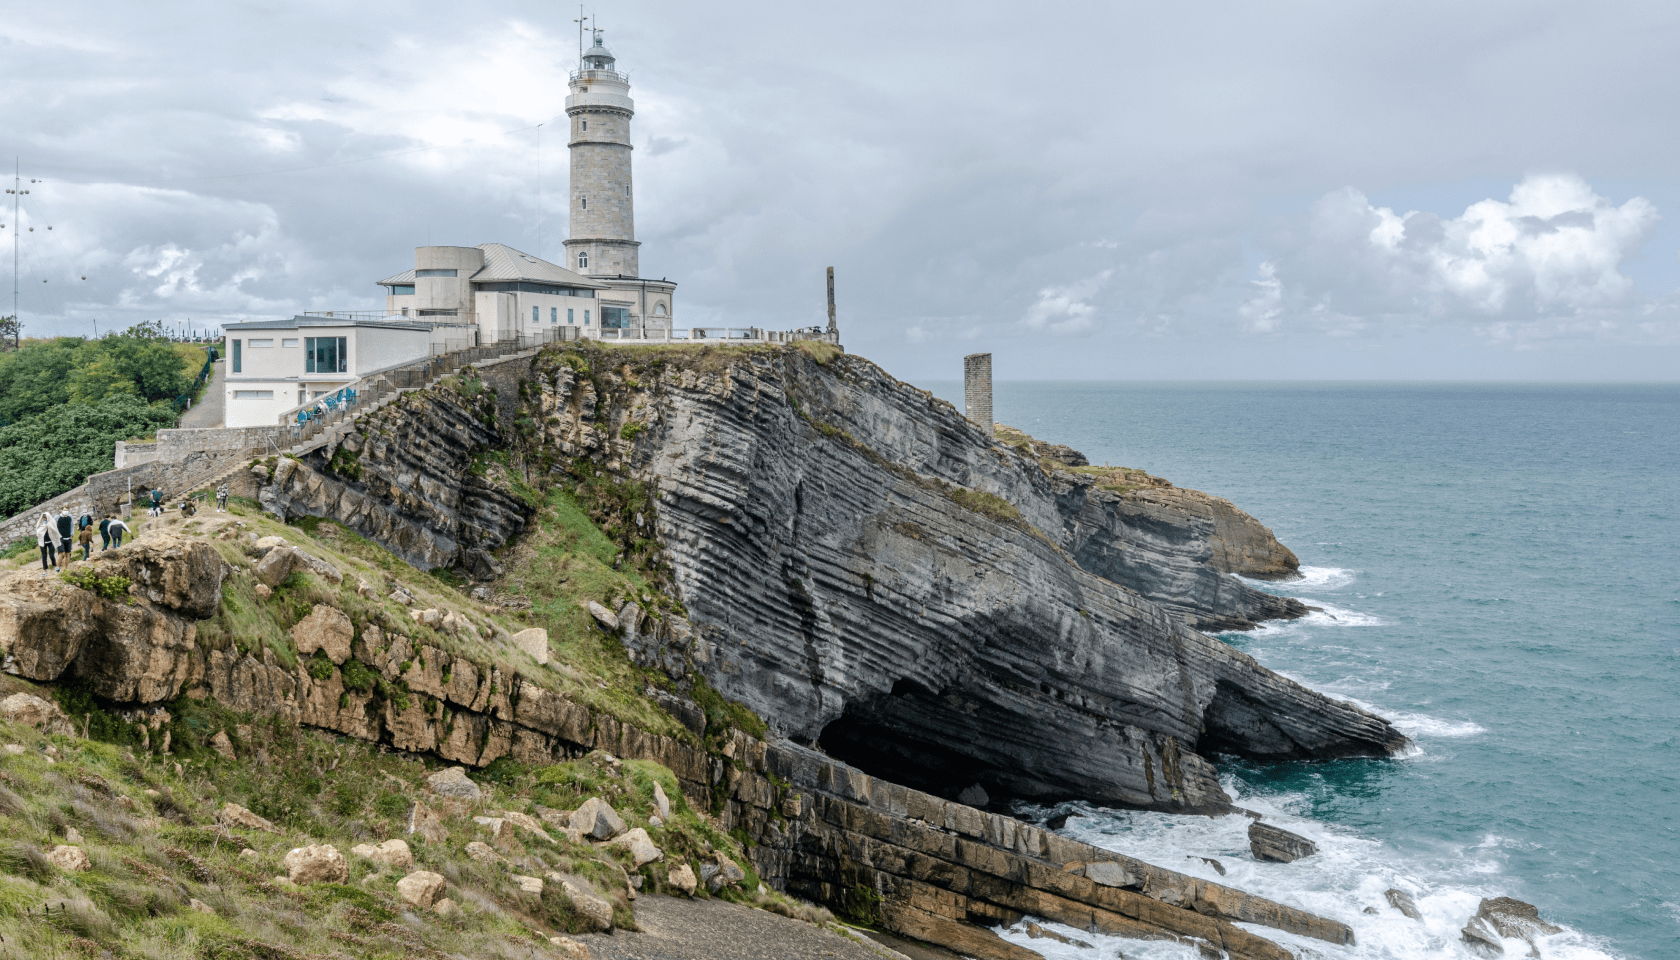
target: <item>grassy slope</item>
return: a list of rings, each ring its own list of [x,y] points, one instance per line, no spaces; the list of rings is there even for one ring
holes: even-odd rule
[[[282,957],[330,951],[365,957],[402,955],[416,944],[477,957],[530,956],[534,928],[550,933],[578,927],[562,897],[521,894],[505,868],[486,867],[464,856],[465,842],[490,838],[470,815],[505,810],[573,809],[585,796],[604,795],[635,826],[646,826],[656,779],[681,812],[670,824],[649,831],[672,863],[720,848],[747,868],[739,846],[683,800],[672,773],[654,764],[626,762],[620,776],[589,760],[534,768],[503,759],[478,775],[492,798],[446,818],[447,841],[431,845],[407,835],[419,867],[443,873],[464,913],[458,921],[404,911],[390,875],[353,856],[350,883],[289,891],[268,883],[288,848],[325,841],[340,848],[400,836],[428,766],[368,744],[184,697],[168,705],[172,756],[155,755],[162,732],[145,734],[71,685],[55,691],[69,713],[86,722],[92,739],[52,737],[0,723],[0,741],[24,745],[22,755],[0,755],[0,956],[75,956],[90,943],[136,957]],[[535,681],[644,729],[696,743],[697,738],[641,694],[650,682],[670,683],[630,663],[618,641],[594,627],[586,602],[635,598],[657,611],[674,612],[633,564],[615,570],[621,550],[591,518],[608,494],[586,482],[575,488],[550,487],[525,536],[507,552],[501,589],[522,592],[532,603],[525,611],[476,604],[444,579],[423,573],[331,521],[285,526],[236,501],[230,514],[134,520],[142,535],[161,530],[206,536],[235,568],[218,615],[198,624],[201,646],[268,649],[285,664],[298,661],[288,630],[318,602],[333,603],[360,623],[398,623],[411,637],[484,662],[514,662]],[[622,855],[521,836],[497,841],[519,872],[539,876],[550,869],[592,879],[604,895],[622,887]],[[347,573],[341,587],[309,574],[295,574],[266,600],[258,597],[247,551],[252,535],[281,535]],[[415,606],[457,609],[482,628],[485,639],[450,635],[409,622],[408,608],[386,597],[396,585],[415,595]],[[548,628],[557,669],[545,669],[492,637],[496,627],[512,632],[532,624]],[[65,874],[40,860],[73,826],[95,864],[89,873]],[[275,821],[285,833],[277,836],[214,827],[214,811],[231,800]],[[694,691],[721,732],[730,724],[763,730],[755,718],[702,687]],[[815,915],[775,895],[760,896],[750,875],[739,897],[787,914]],[[240,759],[228,762],[205,746],[218,731],[234,740]],[[662,888],[664,864],[643,867],[644,889]],[[32,566],[32,551],[0,561],[0,570]],[[185,908],[194,897],[211,906],[214,915]],[[356,595],[359,579],[378,588],[371,598]],[[257,852],[255,862],[237,856],[247,844]]]

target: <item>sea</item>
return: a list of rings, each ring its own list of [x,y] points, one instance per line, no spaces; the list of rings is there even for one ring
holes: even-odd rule
[[[1533,904],[1564,931],[1538,944],[1544,958],[1680,959],[1680,384],[1273,382],[1002,382],[995,384],[995,419],[1083,452],[1093,462],[1140,468],[1177,484],[1228,498],[1271,528],[1302,561],[1299,580],[1254,584],[1318,608],[1306,618],[1219,637],[1271,668],[1329,696],[1350,699],[1391,720],[1416,746],[1398,758],[1264,765],[1216,757],[1226,790],[1237,803],[1317,842],[1319,854],[1290,864],[1257,863],[1248,852],[1245,817],[1199,818],[1105,809],[1076,801],[1015,811],[1031,820],[1069,812],[1065,835],[1344,921],[1358,940],[1347,948],[1251,927],[1306,957],[1406,960],[1474,957],[1459,935],[1483,897],[1510,896]],[[1023,924],[1001,933],[1053,960],[1198,957],[1188,945],[1121,940],[1044,923],[1085,946],[1030,938]],[[1389,887],[1410,892],[1424,918],[1409,921],[1384,900]],[[931,384],[931,390],[962,408],[960,383]],[[1528,956],[1528,943],[1507,941],[1506,956]]]

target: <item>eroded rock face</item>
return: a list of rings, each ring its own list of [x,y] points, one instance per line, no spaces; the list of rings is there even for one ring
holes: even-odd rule
[[[1086,515],[1102,498],[1087,490],[1076,509],[1063,474],[1047,474],[1035,460],[991,442],[948,405],[893,380],[868,362],[842,356],[820,366],[798,351],[751,355],[720,368],[675,365],[606,397],[564,365],[545,371],[532,412],[553,448],[646,481],[659,492],[653,529],[663,544],[693,629],[686,639],[660,625],[641,625],[626,646],[648,665],[665,664],[673,649],[725,694],[749,705],[783,735],[810,740],[885,777],[950,795],[976,782],[992,795],[1050,798],[1077,796],[1107,804],[1183,811],[1221,809],[1228,802],[1203,754],[1209,747],[1261,759],[1385,755],[1406,742],[1387,722],[1278,677],[1227,645],[1188,628],[1181,614],[1069,561],[1101,544],[1123,551],[1130,527]],[[1218,589],[1178,591],[1182,606],[1252,623],[1272,597],[1242,608],[1233,598],[1263,596],[1197,559],[1191,579]],[[648,430],[634,442],[618,439],[632,409]],[[1205,555],[1214,524],[1189,518]],[[972,490],[967,508],[949,494],[955,484]]]
[[[1256,822],[1250,824],[1248,831],[1252,855],[1258,860],[1287,863],[1315,854],[1318,850],[1312,841],[1286,830],[1267,824]]]

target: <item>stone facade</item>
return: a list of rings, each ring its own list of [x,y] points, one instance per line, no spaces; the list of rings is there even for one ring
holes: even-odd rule
[[[965,416],[989,437],[995,435],[993,422],[991,353],[976,353],[964,357]]]
[[[571,81],[566,107],[570,122],[570,238],[566,242],[568,257],[567,267],[587,276],[639,277],[638,245],[634,233],[631,122],[634,112],[627,77],[615,71],[615,62],[598,35]]]

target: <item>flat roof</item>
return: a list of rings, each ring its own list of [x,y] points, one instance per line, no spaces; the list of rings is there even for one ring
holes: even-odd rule
[[[241,321],[226,322],[221,325],[224,331],[268,330],[273,329],[297,329],[305,327],[359,327],[377,329],[428,331],[440,326],[467,326],[463,324],[445,324],[420,322],[414,319],[399,316],[380,320],[374,320],[305,316],[295,316],[289,319]]]

